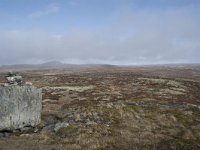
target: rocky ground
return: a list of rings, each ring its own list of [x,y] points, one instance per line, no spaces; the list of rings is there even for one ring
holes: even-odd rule
[[[200,149],[200,65],[193,65],[189,66],[157,66],[135,67],[115,67],[105,66],[96,68],[92,67],[76,69],[20,71],[25,80],[31,82],[36,86],[42,88],[43,92],[43,97],[42,122],[36,127],[28,127],[10,132],[6,131],[0,133],[0,150],[29,149],[35,149],[39,150],[48,149],[126,149],[170,150],[168,149],[193,150]],[[0,73],[0,81],[4,83],[4,73]]]

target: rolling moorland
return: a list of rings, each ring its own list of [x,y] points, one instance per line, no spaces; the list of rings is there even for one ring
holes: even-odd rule
[[[183,65],[185,64],[171,65],[139,66],[127,66],[97,65],[66,65],[57,63],[54,65],[48,63],[44,65],[4,66],[0,68],[0,83],[6,82],[4,77],[7,71],[11,70],[18,71],[23,77],[25,81],[32,82],[34,86],[41,88],[43,92],[42,105],[42,122],[36,127],[28,127],[10,132],[6,131],[0,133],[0,150],[29,149],[35,149],[39,150],[48,149],[99,149],[119,149],[158,150],[168,150],[172,149],[181,150],[196,150],[200,149],[200,64]]]

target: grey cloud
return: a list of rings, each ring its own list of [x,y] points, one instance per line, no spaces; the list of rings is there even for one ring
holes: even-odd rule
[[[160,10],[152,11],[139,11],[125,10],[119,13],[115,13],[108,17],[107,25],[99,31],[88,31],[84,29],[75,29],[64,35],[52,35],[48,33],[40,31],[36,31],[24,32],[20,31],[16,32],[2,32],[0,35],[0,50],[3,55],[0,55],[0,64],[19,63],[32,63],[53,60],[59,60],[68,63],[98,63],[125,64],[133,64],[166,63],[200,63],[200,29],[199,31],[200,21],[194,13],[194,9],[189,7],[185,7],[183,8],[166,10],[164,11]]]

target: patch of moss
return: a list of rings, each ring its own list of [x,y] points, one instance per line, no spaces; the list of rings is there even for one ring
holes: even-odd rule
[[[111,107],[102,107],[102,109],[101,109],[105,115],[105,117],[115,124],[117,124],[121,122],[122,118],[121,114],[119,113],[119,109],[118,109],[114,107],[109,108]]]
[[[123,110],[126,112],[132,112],[136,111],[137,112],[142,109],[143,109],[141,106],[137,105],[128,105],[124,107],[123,106]]]
[[[170,111],[172,112],[171,113],[177,118],[178,122],[183,124],[186,128],[190,126],[192,122],[192,117],[190,116],[185,115],[184,113],[179,110],[175,109],[174,109]]]
[[[198,142],[194,140],[190,140],[180,139],[179,140],[175,140],[173,143],[173,145],[175,145],[177,150],[181,150],[185,149],[196,150],[197,148],[197,146]]]
[[[161,105],[166,104],[166,102],[162,100],[160,100],[149,98],[144,98],[140,99],[132,99],[128,100],[131,102],[135,102],[139,104],[163,104]]]
[[[58,130],[57,135],[62,136],[60,137],[72,136],[72,133],[74,135],[76,133],[77,129],[75,126],[67,126],[69,127],[62,128]]]

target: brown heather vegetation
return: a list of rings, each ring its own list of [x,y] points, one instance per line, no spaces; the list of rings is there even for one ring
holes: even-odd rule
[[[36,128],[27,127],[27,129],[16,131],[12,133],[1,133],[0,144],[0,150],[29,149],[35,149],[39,150],[48,149],[95,149],[99,150],[104,149],[115,149],[158,150],[168,150],[172,149],[181,150],[195,150],[200,149],[200,65],[189,66],[166,66],[132,67],[109,67],[105,66],[97,68],[93,67],[74,69],[36,70],[32,71],[20,71],[26,80],[32,82],[34,85],[43,89],[43,100],[42,123]],[[3,77],[5,73],[1,73],[0,78],[1,82],[4,82]]]

